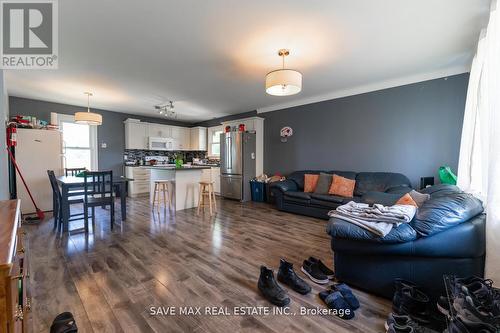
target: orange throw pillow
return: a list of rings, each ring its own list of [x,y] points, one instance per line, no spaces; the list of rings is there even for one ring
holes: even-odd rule
[[[344,197],[353,197],[354,187],[355,189],[355,180],[350,179],[339,176],[335,174],[334,173],[331,185],[328,193],[334,195],[336,195]]]
[[[313,193],[315,190],[318,182],[319,176],[320,175],[314,174],[305,174],[304,177],[304,192],[307,193]]]
[[[410,195],[411,194],[407,193],[399,199],[396,203],[396,205],[411,205],[417,207],[419,206],[417,204]]]

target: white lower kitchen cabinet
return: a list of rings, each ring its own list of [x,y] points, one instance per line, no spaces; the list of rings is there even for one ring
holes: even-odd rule
[[[125,167],[125,171],[126,177],[134,180],[128,182],[128,196],[133,197],[144,196],[149,195],[150,189],[150,169],[138,167]]]

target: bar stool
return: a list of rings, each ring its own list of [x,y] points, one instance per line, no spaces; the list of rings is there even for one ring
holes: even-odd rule
[[[162,200],[165,208],[166,209],[168,203],[168,207],[170,210],[171,204],[170,206],[171,200],[169,190],[169,184],[172,182],[169,180],[156,180],[154,185],[154,189],[152,205],[152,209],[154,210],[156,203],[158,211],[161,204]]]
[[[205,181],[201,181],[200,183],[199,181],[199,197],[197,213],[199,216],[200,212],[200,209],[208,206],[209,207],[210,215],[212,216],[213,215],[213,211],[217,211],[215,196],[214,188],[213,186],[214,182]],[[207,200],[208,198],[208,202],[207,204]]]

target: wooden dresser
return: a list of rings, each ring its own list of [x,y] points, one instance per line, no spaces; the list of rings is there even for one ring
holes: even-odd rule
[[[9,200],[7,201],[0,201],[0,326],[0,333],[25,332],[29,332],[28,324],[31,307],[31,299],[29,289],[29,270],[27,250],[27,243],[23,242],[24,232],[22,231],[20,217],[20,200]]]

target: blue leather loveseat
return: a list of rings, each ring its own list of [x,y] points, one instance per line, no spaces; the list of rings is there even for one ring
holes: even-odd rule
[[[393,298],[393,279],[400,278],[419,284],[433,299],[445,294],[443,279],[443,275],[451,274],[463,277],[474,275],[483,276],[485,255],[485,217],[481,201],[469,194],[461,192],[458,187],[449,185],[437,185],[420,191],[430,195],[430,199],[424,202],[411,222],[392,229],[390,233],[382,239],[357,226],[336,218],[331,218],[327,226],[327,231],[331,236],[331,245],[334,255],[334,266],[337,279],[384,297]],[[395,199],[386,194],[368,193],[364,199],[379,201],[389,200],[386,204]]]

